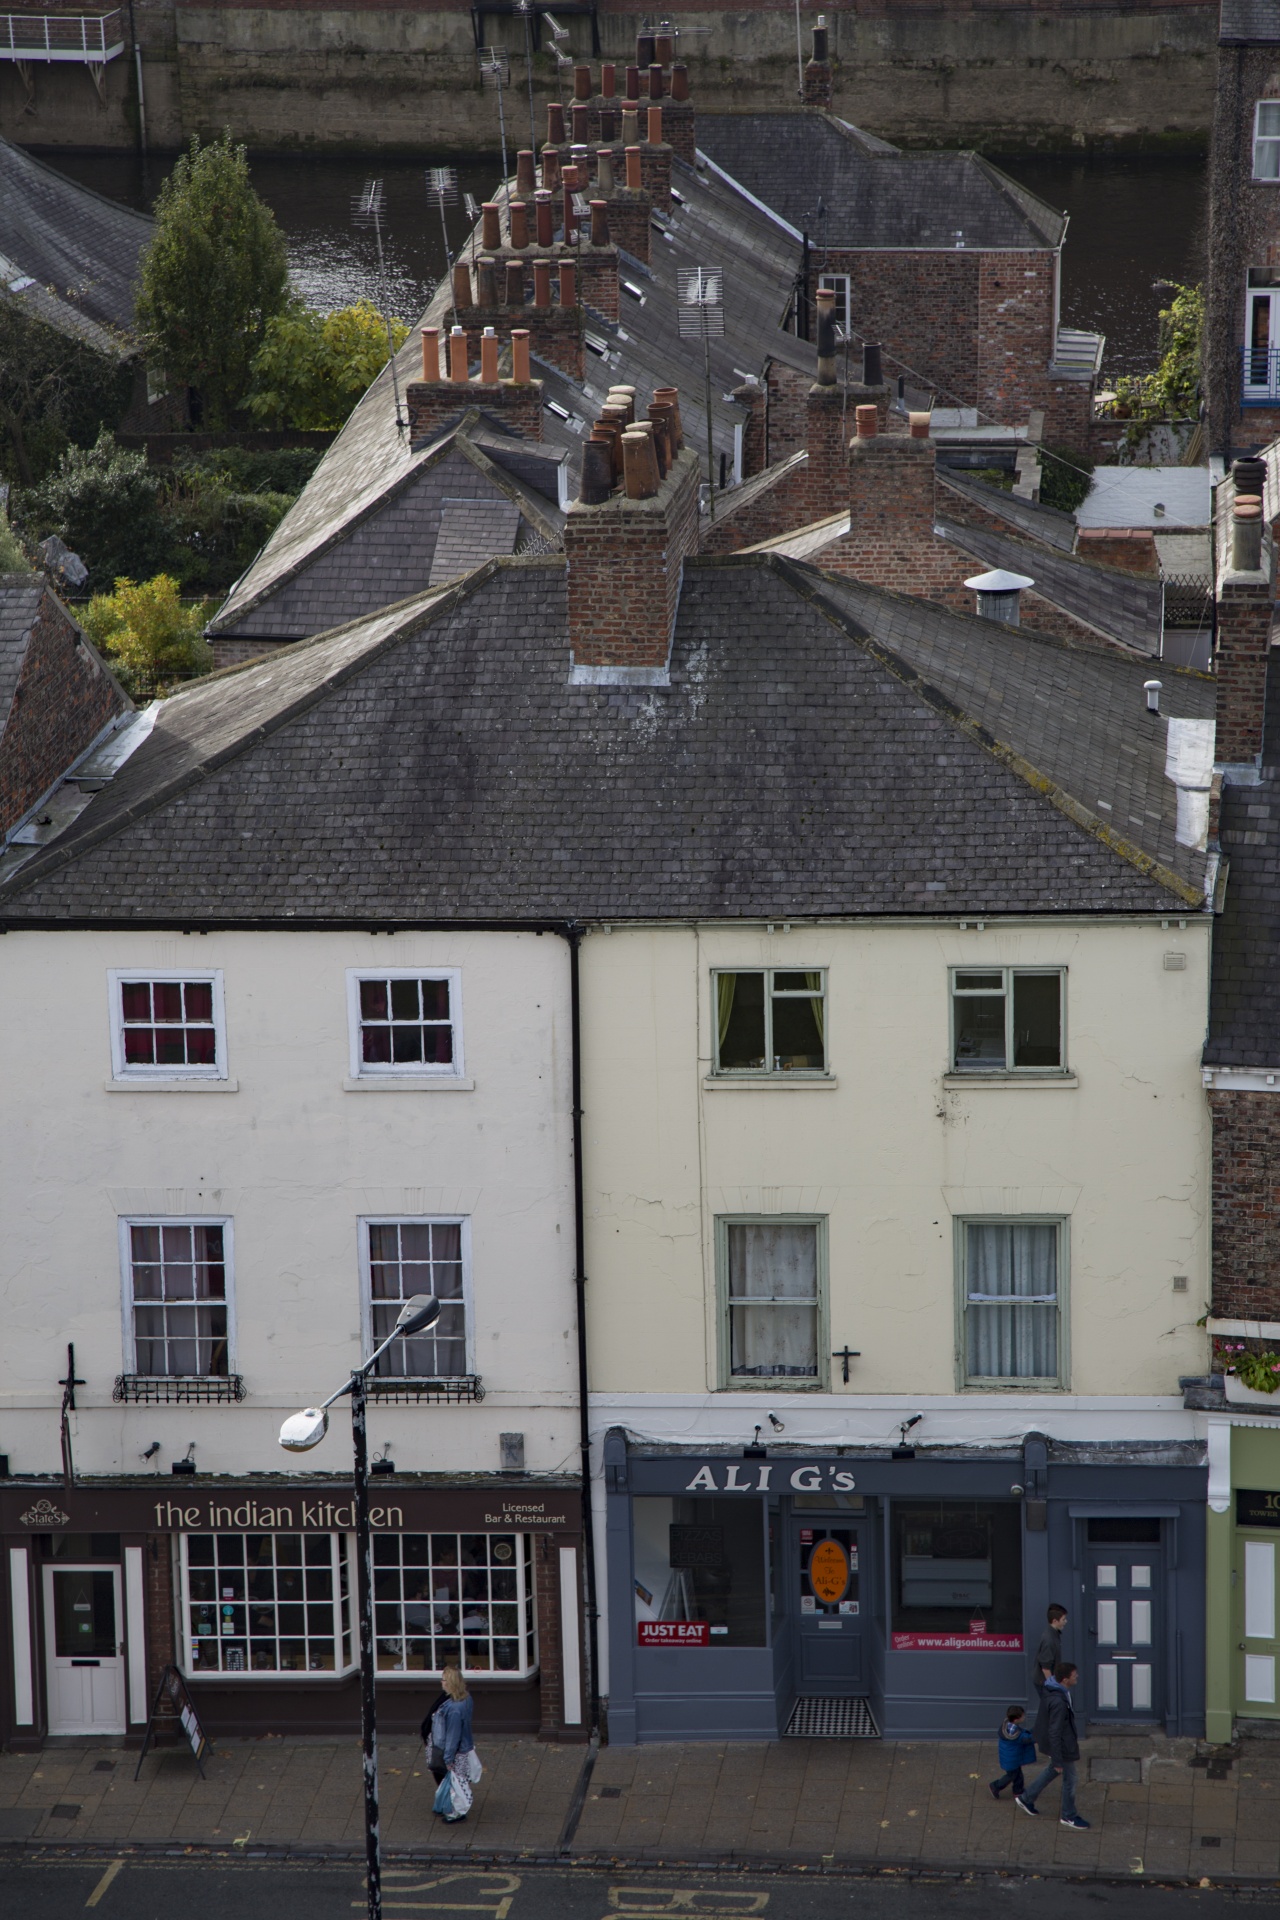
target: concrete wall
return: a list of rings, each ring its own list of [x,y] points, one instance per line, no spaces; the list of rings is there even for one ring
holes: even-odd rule
[[[891,2],[880,9],[830,10],[836,111],[889,138],[943,146],[1072,148],[1100,142],[1154,146],[1203,145],[1212,119],[1217,8],[1205,4],[1099,5],[1062,12],[1047,5],[962,5],[920,12]],[[175,147],[193,132],[216,133],[226,125],[261,150],[493,151],[497,145],[497,108],[478,91],[470,10],[440,6],[209,5],[187,0],[135,0],[151,144]],[[789,7],[751,5],[732,12],[675,9],[697,102],[721,111],[790,106],[798,99],[794,15]],[[107,69],[105,106],[81,69],[37,67],[33,112],[14,68],[0,68],[0,133],[33,145],[132,146],[136,141],[137,99],[130,57]],[[604,58],[632,59],[640,13],[610,8],[599,15]],[[589,24],[574,17],[569,48],[583,58],[591,53]],[[517,22],[493,21],[489,36],[520,50]],[[545,53],[539,60],[539,93],[549,98],[554,79]],[[512,89],[511,103],[519,125],[521,92]],[[513,77],[523,89],[522,60]]]
[[[31,1017],[6,1023],[0,1047],[4,1084],[40,1088],[37,1101],[8,1104],[0,1150],[5,1237],[0,1273],[5,1339],[0,1395],[0,1445],[15,1473],[58,1469],[58,1385],[71,1339],[83,1380],[73,1421],[75,1458],[82,1473],[136,1472],[143,1447],[158,1438],[165,1465],[195,1439],[201,1472],[281,1471],[287,1462],[275,1439],[283,1416],[335,1390],[360,1353],[359,1219],[462,1214],[470,1220],[475,1368],[486,1391],[482,1405],[370,1407],[370,1439],[407,1471],[498,1471],[500,1431],[523,1430],[530,1470],[560,1469],[572,1457],[578,1434],[566,946],[552,936],[213,932],[205,936],[97,932],[12,933],[0,956],[9,1001]],[[234,1223],[235,1340],[232,1363],[249,1394],[241,1406],[113,1406],[113,1379],[123,1371],[119,1219],[133,1215],[229,1217]],[[343,1090],[350,1073],[345,969],[419,966],[461,969],[467,1088]],[[229,1080],[180,1088],[110,1088],[108,968],[224,970]],[[350,1458],[341,1408],[328,1439],[299,1464],[313,1472],[340,1470]]]

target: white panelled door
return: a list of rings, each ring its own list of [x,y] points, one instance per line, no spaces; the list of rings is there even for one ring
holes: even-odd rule
[[[1280,1646],[1277,1630],[1277,1577],[1280,1570],[1280,1544],[1275,1537],[1237,1535],[1237,1549],[1242,1561],[1237,1566],[1236,1588],[1240,1615],[1240,1633],[1238,1648],[1244,1663],[1238,1695],[1240,1712],[1246,1717],[1280,1717],[1280,1703],[1277,1696],[1277,1674]]]
[[[120,1567],[97,1565],[47,1565],[44,1569],[44,1599],[49,1733],[54,1734],[122,1734],[126,1731],[125,1674]]]
[[[1087,1640],[1092,1666],[1088,1691],[1091,1719],[1131,1722],[1158,1719],[1162,1711],[1161,1656],[1159,1637],[1161,1554],[1158,1542],[1148,1547],[1118,1543],[1091,1548],[1087,1557],[1085,1591]]]

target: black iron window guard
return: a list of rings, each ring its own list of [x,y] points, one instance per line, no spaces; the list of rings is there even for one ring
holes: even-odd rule
[[[220,1376],[163,1376],[121,1375],[116,1378],[113,1390],[113,1401],[120,1403],[151,1404],[214,1403],[238,1403],[247,1398],[242,1376],[233,1373]]]
[[[370,1376],[367,1382],[367,1394],[371,1401],[398,1404],[458,1404],[483,1400],[484,1392],[480,1377],[473,1374],[431,1378],[412,1378],[393,1376]]]

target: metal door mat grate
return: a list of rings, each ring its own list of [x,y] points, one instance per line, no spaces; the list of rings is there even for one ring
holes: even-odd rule
[[[783,1737],[844,1739],[880,1737],[868,1701],[863,1698],[835,1698],[801,1697],[796,1700]]]

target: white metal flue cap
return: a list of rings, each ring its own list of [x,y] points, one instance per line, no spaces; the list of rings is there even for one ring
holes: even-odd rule
[[[994,593],[998,594],[1018,592],[1033,586],[1034,582],[1032,578],[1001,569],[996,569],[965,580],[964,585],[971,590],[981,593]]]

